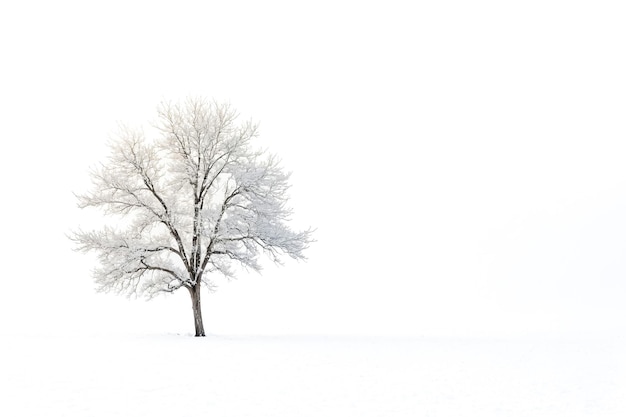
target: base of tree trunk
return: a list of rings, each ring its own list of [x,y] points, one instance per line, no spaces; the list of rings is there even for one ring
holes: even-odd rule
[[[192,301],[192,308],[194,317],[195,337],[204,337],[205,333],[203,324],[201,307],[200,296],[200,285],[198,284],[192,289],[190,289],[190,293]]]

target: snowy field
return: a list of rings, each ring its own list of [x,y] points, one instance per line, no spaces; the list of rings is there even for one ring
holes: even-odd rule
[[[568,416],[626,416],[626,340],[506,340],[403,338],[216,336],[201,338],[170,334],[135,336],[106,335],[78,336],[6,336],[2,338],[0,416],[255,416],[434,416]]]
[[[35,0],[0,2],[0,35],[3,64],[0,77],[3,146],[0,157],[4,251],[0,303],[0,417],[181,417],[372,417],[626,417],[626,53],[626,1],[518,1],[319,1],[314,3],[275,1],[127,1],[97,2]],[[78,209],[76,196],[90,189],[89,170],[106,161],[108,139],[124,126],[151,128],[159,102],[177,101],[191,94],[232,103],[243,119],[261,123],[258,146],[278,155],[290,177],[294,229],[316,228],[307,262],[287,261],[283,269],[268,265],[261,277],[243,270],[236,281],[216,280],[220,290],[203,300],[205,326],[212,336],[198,339],[189,336],[192,316],[188,294],[180,293],[145,303],[94,292],[93,269],[98,267],[95,256],[76,253],[68,234],[102,227],[102,212]],[[378,337],[298,336],[294,334],[350,334],[382,335]],[[286,334],[293,336],[232,336]]]

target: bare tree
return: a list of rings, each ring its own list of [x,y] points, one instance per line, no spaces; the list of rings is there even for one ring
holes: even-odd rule
[[[99,207],[119,221],[98,231],[77,231],[71,236],[80,251],[96,251],[100,265],[93,274],[100,291],[152,297],[160,293],[171,293],[185,287],[191,297],[196,336],[205,336],[201,308],[201,287],[215,288],[211,279],[216,273],[233,278],[236,265],[257,271],[261,269],[259,258],[263,253],[279,264],[283,255],[296,259],[304,259],[303,252],[312,241],[311,230],[295,232],[287,226],[292,210],[286,206],[289,175],[284,172],[275,156],[254,148],[251,143],[257,135],[257,126],[250,122],[239,122],[237,114],[229,105],[193,98],[181,104],[164,103],[158,107],[157,138],[148,140],[141,130],[123,128],[111,146],[111,154],[107,162],[92,171],[93,189],[79,197],[79,207]]]

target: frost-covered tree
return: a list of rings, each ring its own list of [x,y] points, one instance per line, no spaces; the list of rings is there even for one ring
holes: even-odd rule
[[[311,241],[311,230],[294,231],[287,225],[291,214],[287,196],[289,175],[283,171],[276,156],[254,147],[252,143],[257,136],[257,126],[250,122],[241,122],[231,106],[192,97],[183,103],[159,105],[155,138],[148,139],[141,130],[122,128],[111,144],[111,154],[109,160],[91,172],[93,187],[88,193],[78,196],[80,208],[96,207],[113,216],[114,224],[95,231],[76,231],[72,236],[79,250],[98,253],[99,267],[94,270],[94,278],[100,291],[152,297],[160,293],[172,293],[184,287],[191,296],[196,336],[205,336],[201,310],[201,287],[214,288],[213,277],[217,274],[233,278],[238,266],[257,271],[261,269],[259,258],[264,254],[278,264],[284,255],[300,260]]]

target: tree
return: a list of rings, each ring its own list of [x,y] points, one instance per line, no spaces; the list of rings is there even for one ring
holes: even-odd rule
[[[284,172],[276,156],[253,147],[252,142],[257,136],[257,126],[251,122],[239,122],[237,113],[229,105],[192,97],[181,103],[163,103],[158,107],[155,139],[147,139],[142,130],[123,127],[111,145],[111,153],[107,162],[92,170],[92,190],[77,197],[81,208],[96,207],[115,217],[115,225],[92,231],[75,231],[71,237],[81,252],[95,251],[100,265],[93,273],[99,291],[151,297],[161,293],[172,293],[184,287],[191,297],[196,337],[205,335],[201,307],[201,287],[214,288],[212,278],[216,273],[231,278],[235,276],[236,266],[260,272],[259,257],[264,254],[279,265],[283,256],[304,260],[303,253],[312,241],[312,230],[294,232],[287,224],[292,213],[287,204],[289,174]]]

